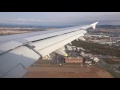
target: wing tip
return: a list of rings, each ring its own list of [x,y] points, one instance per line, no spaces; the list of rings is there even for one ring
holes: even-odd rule
[[[96,25],[100,22],[96,22],[92,24],[91,25],[93,29],[96,29]]]

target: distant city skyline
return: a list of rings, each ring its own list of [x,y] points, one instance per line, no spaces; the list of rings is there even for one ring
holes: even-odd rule
[[[0,23],[4,23],[17,24],[25,24],[42,25],[72,25],[89,24],[97,21],[98,23],[99,21],[99,25],[120,25],[120,12],[0,12]]]

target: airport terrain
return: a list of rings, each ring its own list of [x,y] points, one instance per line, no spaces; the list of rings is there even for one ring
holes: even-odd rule
[[[102,38],[96,38],[96,37],[88,40],[88,42],[76,41],[76,40],[71,44],[77,47],[82,47],[86,50],[85,53],[89,53],[93,55],[98,55],[99,60],[100,58],[99,62],[94,65],[90,66],[91,65],[82,65],[81,67],[81,64],[63,64],[61,65],[57,63],[58,64],[39,64],[39,65],[36,63],[28,69],[28,71],[25,76],[27,78],[63,78],[114,78],[112,77],[120,78],[120,48],[119,44],[120,30],[120,26],[98,26],[97,30],[93,30],[89,29],[88,32],[91,35],[97,35],[102,33],[102,35],[110,36],[110,37],[114,38],[117,43],[116,44],[104,45],[99,44],[94,41]],[[17,28],[1,27],[0,30],[0,35],[4,35],[19,34],[33,32],[45,30],[49,30],[54,29],[56,28]],[[113,39],[112,43],[114,41]],[[106,39],[105,37],[104,39]],[[86,39],[87,41],[87,38]]]

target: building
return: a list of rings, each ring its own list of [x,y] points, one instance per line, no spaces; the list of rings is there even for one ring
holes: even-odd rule
[[[65,57],[65,63],[83,63],[83,58],[81,57],[76,57],[78,58],[74,57]]]

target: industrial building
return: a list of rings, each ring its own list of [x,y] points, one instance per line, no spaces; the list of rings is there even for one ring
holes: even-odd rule
[[[81,57],[76,57],[78,58],[74,57],[67,57],[69,58],[65,57],[65,63],[83,63],[83,58]]]

